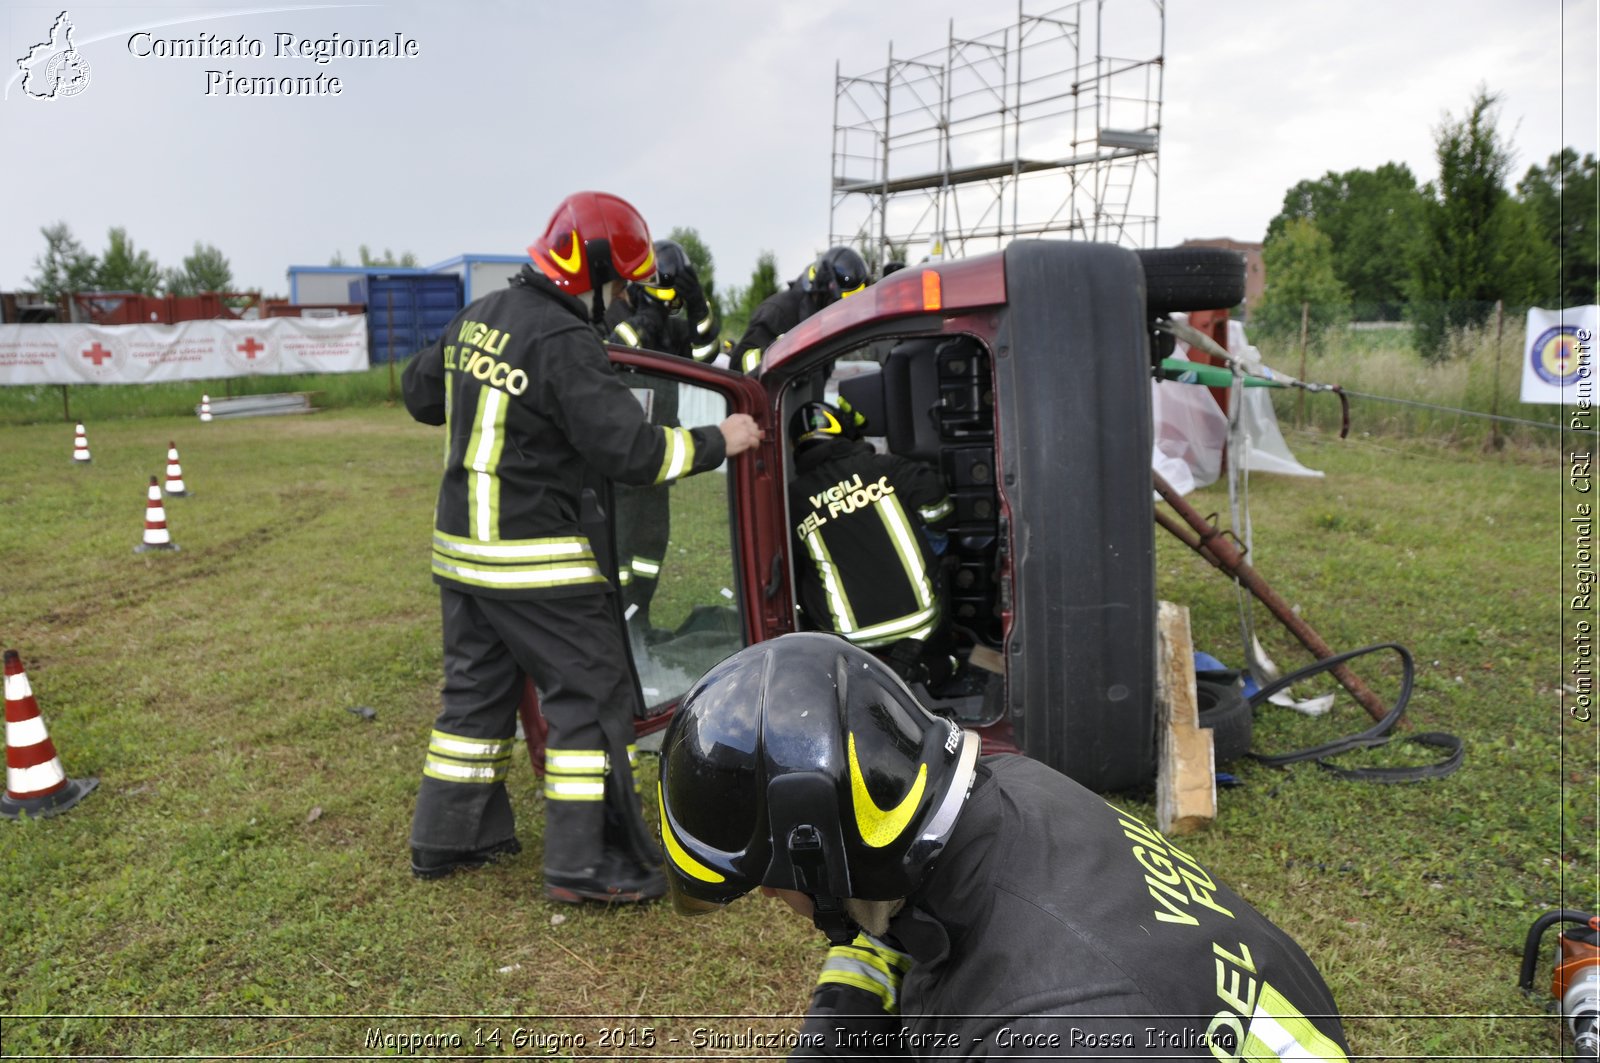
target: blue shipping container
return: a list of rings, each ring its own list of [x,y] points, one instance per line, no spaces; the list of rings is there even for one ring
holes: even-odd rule
[[[376,274],[350,282],[350,302],[365,302],[369,334],[369,362],[374,365],[403,360],[434,342],[464,305],[461,277],[449,274],[398,272],[389,274]]]

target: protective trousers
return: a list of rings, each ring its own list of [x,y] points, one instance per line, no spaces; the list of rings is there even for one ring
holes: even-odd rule
[[[515,837],[514,818],[505,787],[525,675],[533,680],[548,727],[546,744],[544,869],[578,874],[601,866],[608,848],[641,864],[655,857],[640,812],[630,759],[637,694],[608,593],[539,600],[493,599],[441,588],[445,679],[441,710],[434,724],[412,826],[411,847],[424,851],[478,851]]]
[[[617,517],[618,561],[619,579],[623,584],[623,606],[631,627],[645,631],[649,629],[649,608],[657,587],[670,536],[670,488],[667,484],[635,487],[618,483],[613,485]]]

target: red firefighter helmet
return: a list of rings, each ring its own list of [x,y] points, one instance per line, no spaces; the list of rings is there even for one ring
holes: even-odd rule
[[[602,192],[586,191],[571,194],[557,206],[543,233],[528,248],[529,255],[542,272],[563,291],[577,297],[616,279],[645,283],[655,275],[655,261],[651,237],[644,219],[632,205],[617,196]]]

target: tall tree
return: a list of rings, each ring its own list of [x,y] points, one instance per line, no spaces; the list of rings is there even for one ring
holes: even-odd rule
[[[720,320],[725,310],[715,290],[715,268],[712,254],[696,230],[691,227],[674,227],[669,233],[667,238],[681,245],[694,267],[703,293],[708,301],[715,309]]]
[[[47,244],[45,252],[35,260],[36,274],[26,279],[24,283],[53,302],[63,293],[93,288],[98,265],[97,260],[84,249],[64,221],[40,228]]]
[[[101,291],[129,291],[152,296],[161,284],[162,276],[160,268],[147,252],[137,249],[122,227],[109,229],[107,250],[101,258],[94,282]]]
[[[1406,164],[1389,162],[1372,171],[1357,169],[1341,173],[1330,171],[1318,180],[1301,181],[1287,192],[1281,212],[1269,223],[1267,240],[1275,238],[1293,218],[1309,219],[1332,243],[1334,273],[1347,290],[1357,314],[1367,318],[1395,316],[1405,296],[1413,251],[1411,244],[1418,226],[1423,200],[1418,183]]]
[[[725,333],[736,337],[742,334],[748,324],[750,317],[762,301],[779,290],[780,285],[775,254],[764,249],[759,255],[748,286],[734,289],[729,293],[728,303],[730,310],[725,322]]]
[[[181,269],[167,269],[163,275],[164,287],[168,294],[179,295],[192,295],[202,292],[225,292],[231,288],[233,279],[229,262],[220,250],[211,245],[204,245],[197,241],[194,246],[194,253],[185,258]]]
[[[1549,255],[1548,245],[1540,248],[1536,229],[1509,195],[1505,183],[1513,160],[1495,128],[1499,98],[1480,86],[1461,120],[1447,118],[1434,133],[1440,173],[1437,182],[1426,187],[1421,238],[1413,254],[1410,309],[1415,325],[1414,337],[1425,358],[1446,357],[1445,343],[1451,330],[1480,325],[1487,320],[1497,299],[1515,305],[1536,299],[1541,285],[1538,267],[1541,254]]]
[[[1586,154],[1580,159],[1575,149],[1568,147],[1550,157],[1544,167],[1532,165],[1517,186],[1518,195],[1528,207],[1542,236],[1557,250],[1558,264],[1557,296],[1564,305],[1586,305],[1600,300],[1600,271],[1597,267],[1596,225],[1600,220],[1600,179],[1594,154]]]
[[[418,266],[418,260],[414,253],[407,251],[398,256],[386,247],[381,254],[376,254],[370,251],[368,245],[362,244],[358,249],[359,258],[362,266],[368,267],[375,266],[381,266],[405,268],[414,268]]]
[[[1311,219],[1302,217],[1290,219],[1263,246],[1263,259],[1267,284],[1261,300],[1251,311],[1251,327],[1267,334],[1286,336],[1297,333],[1304,313],[1308,313],[1312,339],[1319,339],[1327,327],[1348,320],[1349,293],[1335,273],[1333,242]]]

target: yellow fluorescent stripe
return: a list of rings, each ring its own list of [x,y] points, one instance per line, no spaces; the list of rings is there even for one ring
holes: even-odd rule
[[[614,328],[614,334],[620,342],[628,346],[635,347],[640,347],[640,338],[637,332],[626,322],[621,322]]]
[[[513,740],[484,740],[465,738],[435,731],[430,736],[429,750],[460,757],[488,757],[499,756],[507,753],[512,749]]]
[[[424,775],[445,781],[469,783],[491,783],[503,779],[506,773],[504,767],[474,766],[430,759],[425,762]]]
[[[546,799],[564,801],[588,801],[599,802],[604,800],[604,784],[584,784],[560,783],[547,779],[544,791]]]
[[[876,507],[893,541],[907,577],[916,592],[919,607],[927,608],[932,602],[932,587],[926,571],[922,553],[914,532],[898,500],[892,495],[882,499]]]
[[[819,532],[813,531],[806,536],[805,542],[808,552],[812,558],[824,587],[836,632],[847,636],[856,628],[853,612],[843,590],[836,567]]]
[[[936,605],[905,617],[888,621],[842,635],[857,646],[869,647],[908,637],[924,638],[936,624],[938,617],[938,609]]]
[[[742,370],[746,373],[751,373],[759,366],[762,354],[761,349],[753,348],[745,352],[742,359]]]
[[[632,559],[630,567],[633,572],[641,577],[648,578],[654,578],[659,575],[661,567],[660,562],[640,557],[636,557]]]
[[[468,458],[471,486],[471,514],[473,539],[488,541],[497,538],[498,483],[497,466],[500,453],[505,405],[502,392],[492,387],[479,391],[479,408]]]
[[[918,511],[926,522],[934,522],[953,510],[953,504],[950,499],[947,497],[938,503]]]
[[[927,781],[927,763],[920,764],[916,779],[905,797],[896,805],[888,809],[879,808],[868,791],[857,757],[854,735],[850,733],[848,740],[848,762],[855,821],[864,843],[870,847],[883,848],[902,834],[916,812]]]
[[[725,876],[699,862],[683,848],[671,827],[664,805],[664,798],[662,788],[658,781],[658,807],[660,814],[661,830],[666,851],[671,862],[684,874],[692,878],[709,883],[720,883],[725,881]]]
[[[461,539],[436,532],[434,536],[434,547],[437,552],[473,559],[514,561],[587,560],[593,557],[588,539],[507,540],[484,543]]]
[[[545,762],[547,770],[570,773],[577,772],[605,773],[607,765],[607,757],[603,751],[559,751],[547,749]]]
[[[583,583],[605,583],[606,579],[597,566],[589,565],[510,569],[484,569],[451,562],[435,555],[432,566],[433,573],[461,582],[489,587],[524,588],[571,585]]]

